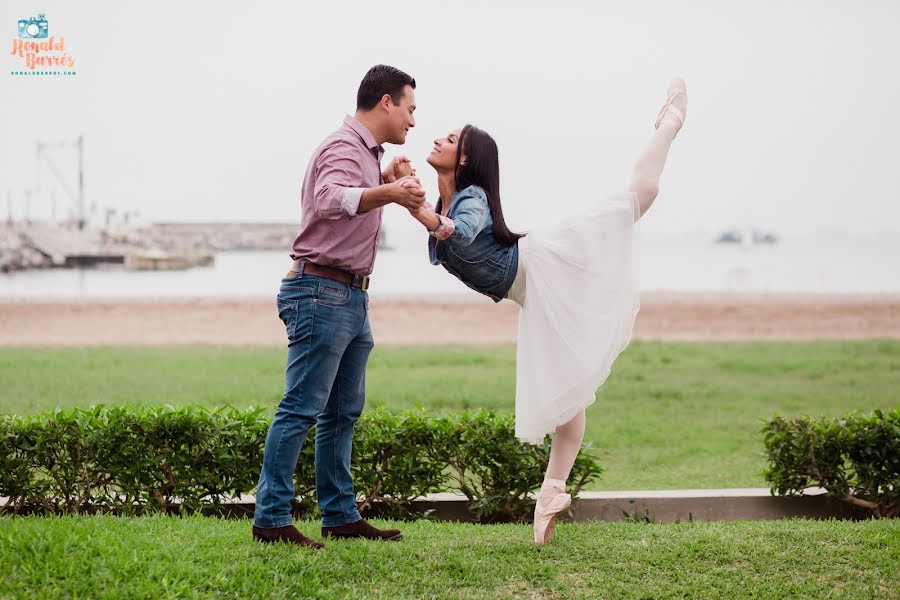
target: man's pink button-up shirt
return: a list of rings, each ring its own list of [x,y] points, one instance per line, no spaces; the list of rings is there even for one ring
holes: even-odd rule
[[[319,265],[328,266],[363,275],[372,273],[381,225],[383,208],[374,209],[362,214],[356,214],[363,189],[379,186],[383,183],[380,162],[384,152],[368,129],[354,117],[347,116],[340,128],[325,139],[312,156],[304,178],[301,196],[301,225],[290,256],[295,260],[306,260]]]

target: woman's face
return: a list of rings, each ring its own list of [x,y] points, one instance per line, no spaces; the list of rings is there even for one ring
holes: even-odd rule
[[[434,140],[434,148],[428,156],[426,160],[436,171],[454,171],[456,164],[456,159],[459,137],[463,129],[459,128],[452,131],[444,137],[440,138]],[[465,162],[465,156],[461,156],[461,162]]]

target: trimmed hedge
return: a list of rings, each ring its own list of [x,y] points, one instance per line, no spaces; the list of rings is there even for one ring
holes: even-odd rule
[[[770,483],[773,494],[799,495],[805,487],[818,486],[827,489],[828,495],[869,510],[875,517],[892,517],[900,515],[900,408],[885,414],[878,409],[869,417],[854,412],[841,419],[813,419],[806,417],[788,420],[777,416],[764,426],[765,446],[770,464],[765,473],[766,480]]]
[[[196,512],[206,506],[221,504],[225,497],[239,497],[256,489],[270,417],[264,409],[239,410],[228,407],[212,411],[197,406],[156,408],[100,407],[46,413],[32,417],[0,416],[0,495],[9,498],[4,509],[15,514],[24,511],[42,514],[115,511],[126,514],[163,510],[179,499],[182,512]],[[377,507],[378,514],[398,518],[416,518],[412,500],[433,492],[462,492],[468,499],[469,506],[482,522],[526,520],[534,506],[527,494],[540,486],[549,458],[549,436],[542,446],[524,445],[515,438],[513,418],[483,411],[433,418],[417,412],[397,415],[378,410],[364,415],[356,425],[351,469],[363,514]],[[295,475],[295,508],[309,516],[316,516],[313,427],[304,445]],[[574,495],[603,471],[585,445],[578,457],[571,478]]]

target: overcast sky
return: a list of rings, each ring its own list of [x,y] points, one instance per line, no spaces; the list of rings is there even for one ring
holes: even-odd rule
[[[78,2],[5,0],[0,7],[0,30],[4,44],[0,130],[0,214],[6,215],[6,190],[12,190],[15,207],[35,182],[35,143],[85,138],[85,176],[88,201],[121,209],[137,208],[150,220],[298,221],[300,184],[310,153],[355,107],[355,93],[361,77],[372,64],[388,62],[417,78],[417,124],[404,147],[388,146],[387,158],[400,151],[413,158],[433,201],[437,183],[424,161],[435,137],[470,121],[494,134],[501,150],[502,196],[509,223],[523,230],[552,214],[580,209],[625,185],[634,159],[647,139],[671,75],[682,75],[688,82],[690,105],[687,125],[674,143],[659,197],[644,226],[659,232],[712,231],[731,226],[759,226],[782,233],[827,230],[900,232],[900,194],[897,177],[900,154],[900,3],[895,0],[757,2],[589,2],[293,3],[152,2]],[[78,69],[75,77],[19,77],[9,74],[23,62],[10,54],[18,19],[45,12],[52,36],[63,36]],[[53,158],[74,185],[73,153],[58,151]],[[50,211],[47,189],[32,202],[32,217]],[[387,222],[406,222],[405,210],[387,210]]]

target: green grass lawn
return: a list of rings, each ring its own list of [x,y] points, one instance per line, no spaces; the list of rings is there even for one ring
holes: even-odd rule
[[[653,489],[766,486],[760,474],[764,466],[760,421],[777,413],[786,416],[837,416],[852,410],[891,409],[900,404],[900,341],[875,340],[858,342],[760,343],[684,343],[634,342],[619,359],[588,414],[587,434],[607,471],[592,487],[596,489]],[[107,348],[39,349],[0,348],[0,413],[32,414],[44,410],[96,404],[185,405],[277,406],[283,386],[284,349],[174,348]],[[514,403],[515,349],[508,346],[493,348],[375,348],[367,375],[368,407],[383,406],[398,412],[420,406],[435,413],[481,407],[510,412]]]
[[[553,544],[541,549],[532,544],[530,525],[476,525],[427,522],[399,523],[407,539],[398,543],[346,540],[329,543],[319,552],[282,545],[264,546],[250,539],[250,521],[226,521],[201,517],[168,517],[124,518],[120,517],[0,518],[0,598],[287,598],[674,598],[897,598],[900,592],[900,520],[849,522],[799,520],[767,522],[717,522],[653,525],[634,523],[560,524]],[[309,536],[320,539],[317,523],[303,522],[297,524]]]

